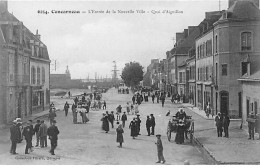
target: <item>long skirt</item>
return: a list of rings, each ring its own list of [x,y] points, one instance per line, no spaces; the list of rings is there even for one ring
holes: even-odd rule
[[[77,124],[77,112],[73,112],[73,123],[76,124]]]

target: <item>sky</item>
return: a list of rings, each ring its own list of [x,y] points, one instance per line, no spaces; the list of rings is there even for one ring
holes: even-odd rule
[[[189,26],[197,26],[204,18],[206,12],[219,10],[219,1],[221,10],[226,10],[228,6],[228,0],[182,0],[160,1],[151,0],[141,1],[89,1],[85,0],[63,1],[16,1],[8,0],[8,10],[12,13],[29,29],[35,34],[37,29],[43,42],[47,46],[51,64],[51,73],[64,73],[68,64],[72,79],[78,79],[95,78],[95,73],[100,78],[111,77],[115,61],[120,74],[126,63],[133,61],[138,62],[143,66],[145,71],[151,60],[157,58],[162,59],[166,58],[166,52],[173,48],[176,32],[181,32]],[[67,10],[80,11],[80,14],[62,14],[52,13],[52,11]],[[131,12],[129,13],[120,13],[119,10]],[[167,11],[175,11],[175,13],[164,13]],[[99,11],[98,13],[92,13],[92,10]],[[56,71],[54,64],[56,60]],[[47,15],[43,11],[49,12]],[[101,14],[100,11],[105,11]],[[144,11],[145,13],[139,12]]]

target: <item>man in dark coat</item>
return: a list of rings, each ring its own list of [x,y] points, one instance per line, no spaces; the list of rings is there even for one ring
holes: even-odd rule
[[[39,119],[38,121],[37,119],[37,122],[34,128],[34,132],[36,135],[36,147],[39,146],[40,137],[39,134],[39,129],[41,124]]]
[[[222,119],[221,114],[219,111],[217,115],[215,118],[216,125],[217,129],[218,137],[222,137],[222,133],[223,129],[222,130],[223,124],[223,117]]]
[[[123,129],[125,126],[125,121],[127,121],[127,116],[125,111],[121,118],[122,122]]]
[[[139,116],[140,116],[138,113],[136,120],[137,127],[137,131],[138,135],[142,135],[140,133],[140,127],[141,121]]]
[[[135,103],[135,96],[133,94],[132,101],[134,105]]]
[[[53,120],[52,125],[48,128],[47,133],[47,134],[49,137],[51,144],[51,148],[50,153],[53,155],[55,155],[54,151],[57,146],[58,137],[59,131],[56,125],[56,120]]]
[[[156,94],[152,93],[152,101],[154,104],[155,95]]]
[[[255,132],[259,134],[259,136],[258,140],[260,140],[260,114],[258,114],[260,113],[256,114],[256,119],[255,128]]]
[[[247,139],[253,139],[254,141],[254,137],[255,123],[255,118],[254,113],[251,113],[247,120],[248,124],[249,138]]]
[[[150,135],[150,133],[151,121],[149,117],[149,114],[147,117],[146,123],[146,127],[148,135],[149,137]]]
[[[23,133],[24,138],[25,136],[26,143],[25,154],[29,154],[28,150],[30,149],[31,153],[32,151],[32,137],[34,134],[33,128],[32,128],[30,124],[31,124],[29,120],[27,123],[27,126],[24,128]]]
[[[184,143],[184,136],[185,128],[184,121],[183,120],[179,120],[179,123],[178,121],[176,132],[175,141],[177,144],[181,144]]]
[[[64,106],[65,115],[67,118],[68,113],[69,105],[67,101],[66,102]]]
[[[150,114],[151,118],[151,135],[154,135],[155,121],[155,116],[154,118],[153,114]]]
[[[224,133],[225,133],[224,137],[229,138],[229,134],[228,129],[230,123],[230,119],[227,113],[225,116],[224,114],[223,121]]]
[[[120,123],[117,129],[116,128],[117,136],[117,141],[119,144],[119,146],[117,147],[122,148],[122,143],[124,142],[123,135],[124,131],[121,124]]]
[[[102,129],[107,132],[105,133],[108,133],[109,129],[109,124],[108,115],[104,113],[103,115],[102,122]]]
[[[164,107],[165,99],[165,94],[162,94],[161,98],[162,106],[163,107]]]
[[[157,103],[159,103],[159,101],[160,97],[159,92],[156,97],[157,99]]]
[[[163,147],[162,142],[160,137],[162,136],[159,134],[157,136],[156,134],[157,140],[157,142],[155,143],[157,146],[158,161],[155,163],[161,163],[162,160],[162,163],[165,163],[166,160],[164,159],[163,152]]]
[[[45,125],[44,120],[42,120],[41,123],[41,125],[39,129],[40,142],[41,148],[44,148],[44,146],[47,147],[47,128],[48,130],[46,123]]]
[[[131,130],[131,134],[130,134],[133,138],[134,140],[135,138],[136,137],[138,136],[137,127],[136,121],[134,117],[133,119],[130,123],[129,127]]]
[[[112,126],[112,128],[114,128],[114,124],[115,118],[114,113],[112,110],[110,114],[109,115],[107,110],[106,112],[107,117],[108,115],[108,119]]]
[[[17,123],[15,119],[13,122],[13,124],[10,128],[10,135],[11,135],[10,137],[11,143],[12,141],[10,153],[13,154],[19,154],[17,153],[16,152],[16,148],[17,144],[20,140],[20,131],[18,127],[16,125]]]

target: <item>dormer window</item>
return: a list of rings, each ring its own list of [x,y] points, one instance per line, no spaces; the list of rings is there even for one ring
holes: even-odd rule
[[[251,51],[252,49],[252,33],[250,32],[244,32],[242,33],[241,34],[241,51]]]

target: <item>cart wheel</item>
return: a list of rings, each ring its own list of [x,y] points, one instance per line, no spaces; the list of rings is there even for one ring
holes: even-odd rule
[[[191,123],[190,136],[190,142],[193,143],[193,139],[194,129],[194,122]]]

